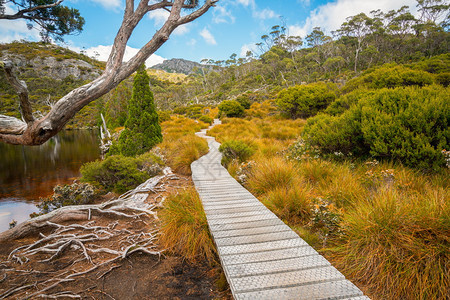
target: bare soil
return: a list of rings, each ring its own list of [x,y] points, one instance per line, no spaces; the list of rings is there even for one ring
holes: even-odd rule
[[[192,264],[185,261],[182,257],[170,256],[161,251],[157,242],[158,220],[149,215],[133,219],[103,216],[75,223],[89,229],[73,228],[74,223],[63,224],[57,229],[49,227],[41,232],[42,236],[28,237],[0,244],[0,298],[15,299],[53,298],[70,299],[76,298],[87,299],[231,299],[231,294],[228,288],[222,284],[224,291],[220,291],[218,283],[223,276],[221,266],[211,266],[203,262]],[[72,234],[79,238],[91,233],[94,226],[97,239],[83,241],[83,245],[90,250],[85,253],[82,246],[74,243],[56,256],[52,253],[41,252],[24,255],[20,251],[15,252],[14,258],[9,257],[11,252],[21,246],[29,245],[60,230],[61,235]],[[193,185],[189,177],[178,176],[178,179],[164,179],[159,193],[150,193],[147,199],[148,203],[157,204],[164,200],[168,193]],[[143,240],[152,242],[151,247],[145,247],[155,254],[138,251],[133,253],[130,246]],[[91,249],[107,249],[120,252],[130,248],[130,254],[117,260],[117,254],[104,252],[90,252]]]

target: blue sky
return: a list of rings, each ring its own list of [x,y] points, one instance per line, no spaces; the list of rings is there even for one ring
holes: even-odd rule
[[[260,42],[261,35],[267,34],[272,26],[281,23],[280,16],[285,19],[289,34],[305,37],[315,26],[319,26],[327,32],[337,29],[347,16],[355,15],[361,12],[368,12],[378,8],[386,11],[399,8],[403,5],[408,5],[414,13],[416,4],[415,0],[281,0],[277,1],[263,0],[220,0],[217,6],[195,21],[177,29],[170,38],[147,62],[148,66],[166,59],[175,58],[181,58],[198,61],[204,58],[210,58],[216,60],[226,59],[233,53],[244,56],[247,50],[257,50],[255,43]],[[124,0],[65,0],[64,4],[79,9],[82,15],[87,21],[83,32],[76,36],[65,36],[66,46],[77,51],[85,50],[87,54],[93,56],[97,55],[99,59],[106,60],[123,15]],[[144,18],[137,28],[129,42],[127,56],[132,55],[140,47],[147,42],[163,22],[167,15],[165,11],[155,11]],[[23,38],[29,40],[39,40],[37,31],[27,29],[24,21],[12,21],[0,20],[0,42],[8,42]]]

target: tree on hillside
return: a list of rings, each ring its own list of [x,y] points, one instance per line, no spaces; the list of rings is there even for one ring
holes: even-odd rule
[[[132,95],[128,105],[128,116],[125,124],[125,128],[121,134],[117,145],[112,147],[111,152],[116,151],[125,156],[133,156],[145,153],[162,140],[161,128],[159,124],[158,116],[149,84],[150,79],[143,64],[138,70],[134,79]]]
[[[56,102],[48,113],[39,119],[35,119],[28,96],[28,91],[25,83],[19,80],[14,73],[14,65],[10,62],[1,62],[0,67],[4,68],[9,82],[19,95],[20,105],[23,120],[8,116],[0,115],[0,140],[11,144],[34,145],[40,145],[59,132],[69,120],[86,105],[108,92],[129,76],[169,39],[170,34],[179,26],[193,21],[205,13],[220,0],[206,0],[203,5],[199,7],[199,0],[140,0],[136,6],[134,0],[126,0],[125,10],[123,20],[115,39],[104,71],[98,78],[87,84],[73,90]],[[127,62],[123,62],[126,45],[137,25],[148,12],[158,10],[169,11],[169,17],[162,26],[137,53]],[[187,11],[182,14],[183,9]]]
[[[82,31],[85,21],[83,17],[81,17],[79,11],[76,9],[61,5],[64,0],[0,0],[0,19],[5,19],[9,20],[22,19],[26,20],[28,28],[31,29],[37,26],[40,30],[40,35],[44,41],[49,41],[50,37],[60,41],[62,41],[64,35],[72,34],[76,34]],[[17,11],[12,13],[7,13],[6,10],[7,5],[15,7]]]

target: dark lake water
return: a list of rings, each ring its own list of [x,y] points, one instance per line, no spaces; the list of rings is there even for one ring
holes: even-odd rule
[[[10,145],[0,142],[0,232],[9,228],[8,224],[14,219],[19,223],[29,218],[29,214],[38,211],[35,205],[40,198],[52,194],[54,185],[71,183],[79,175],[79,168],[83,163],[94,160],[100,157],[99,142],[99,133],[95,130],[73,130],[61,132],[41,146],[22,146]]]

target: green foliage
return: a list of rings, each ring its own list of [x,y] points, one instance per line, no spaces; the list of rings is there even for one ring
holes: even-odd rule
[[[433,83],[433,76],[429,73],[424,71],[411,69],[405,66],[393,64],[387,64],[380,67],[366,71],[362,76],[353,79],[349,81],[344,88],[344,91],[351,91],[362,87],[366,87],[371,89],[392,88],[406,86],[425,86]]]
[[[39,208],[41,214],[45,214],[51,211],[64,206],[73,205],[80,205],[93,203],[93,202],[98,196],[97,192],[91,184],[87,183],[74,183],[71,185],[58,185],[54,187],[54,194],[50,196],[45,198],[41,198],[41,203],[36,206]]]
[[[210,118],[212,117],[205,115],[203,115],[199,117],[199,120],[203,122],[211,125],[213,122],[213,118]]]
[[[149,150],[155,145],[162,141],[161,128],[159,124],[159,120],[155,105],[153,101],[153,96],[149,86],[149,77],[143,64],[138,70],[134,79],[132,96],[129,102],[128,109],[128,117],[125,123],[125,127],[120,136],[116,146],[112,148],[112,154],[119,153],[126,156],[133,156],[141,154]]]
[[[235,100],[240,103],[243,108],[244,106],[244,109],[249,109],[252,103],[252,101],[250,99],[249,95],[245,94],[238,96]]]
[[[247,143],[243,141],[239,140],[228,140],[223,143],[219,148],[219,150],[223,155],[221,163],[226,166],[234,160],[238,160],[241,163],[247,161],[256,151]]]
[[[227,117],[242,117],[244,114],[244,108],[238,101],[234,100],[225,100],[220,103],[218,107],[219,108],[219,112],[221,115],[225,115]]]
[[[144,154],[136,158],[130,157],[125,157],[121,155],[116,155],[110,156],[103,161],[99,160],[87,163],[82,166],[80,170],[82,176],[81,180],[84,182],[88,182],[105,191],[113,191],[118,193],[122,193],[133,188],[142,183],[157,172],[154,165],[160,163],[160,160],[151,154]]]
[[[340,152],[344,154],[352,154],[356,156],[370,156],[381,158],[397,160],[410,167],[436,171],[445,166],[445,161],[441,150],[449,148],[450,130],[450,107],[448,97],[448,89],[436,85],[423,88],[413,87],[389,89],[383,89],[368,94],[348,110],[339,116],[319,115],[309,120],[305,128],[304,135],[311,144],[320,148],[323,152],[328,153]]]
[[[293,118],[305,118],[316,114],[327,107],[336,97],[336,93],[334,92],[335,86],[321,82],[305,85],[299,85],[282,90],[279,94],[277,99],[277,103],[279,110]]]

